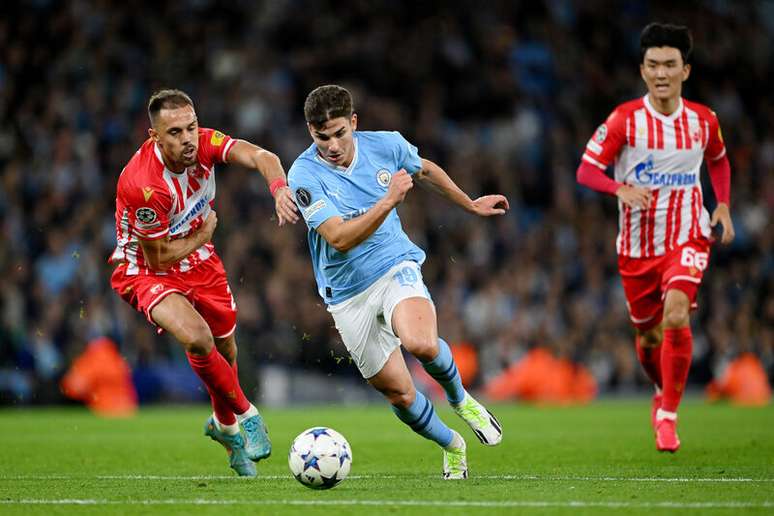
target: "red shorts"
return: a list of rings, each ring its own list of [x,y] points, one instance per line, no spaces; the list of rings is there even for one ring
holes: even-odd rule
[[[126,263],[119,265],[114,271],[111,277],[111,288],[125,301],[135,309],[145,314],[148,321],[155,325],[150,315],[153,308],[169,294],[178,293],[184,296],[209,325],[212,335],[216,338],[225,338],[235,331],[237,308],[228,284],[223,264],[217,254],[213,254],[210,258],[201,263],[190,271],[165,275],[125,275]],[[157,332],[162,333],[162,329],[158,328]]]
[[[692,310],[696,308],[696,294],[709,260],[710,244],[707,240],[702,239],[688,242],[661,256],[650,258],[634,258],[619,256],[618,263],[632,323],[639,331],[647,331],[660,323],[663,316],[663,305],[667,290],[676,289],[683,291],[689,298]]]

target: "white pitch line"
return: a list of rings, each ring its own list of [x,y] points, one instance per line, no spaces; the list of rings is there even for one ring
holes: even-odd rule
[[[264,506],[271,505],[308,506],[394,506],[459,507],[512,507],[535,508],[561,507],[586,508],[661,508],[684,509],[723,509],[774,508],[774,501],[752,502],[627,502],[620,501],[600,502],[570,501],[445,501],[423,500],[290,500],[286,499],[243,501],[195,499],[106,500],[102,499],[34,499],[6,500],[0,499],[0,505],[143,505],[147,506],[162,505]]]
[[[679,477],[674,478],[654,477],[558,476],[515,475],[472,475],[470,479],[495,480],[572,482],[625,482],[656,483],[661,482],[676,483],[774,483],[774,478],[753,478],[735,477],[701,478]],[[265,480],[288,480],[294,478],[289,475],[260,475],[255,478],[240,477],[232,475],[194,475],[190,476],[170,475],[99,475],[92,477],[57,475],[21,475],[17,476],[0,476],[0,481],[41,480],[169,480],[189,480],[193,481],[210,480],[242,480],[246,481]],[[441,478],[436,476],[372,475],[349,475],[348,480],[386,479]]]

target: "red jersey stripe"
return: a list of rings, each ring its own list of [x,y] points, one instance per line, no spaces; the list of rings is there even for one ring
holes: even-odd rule
[[[640,257],[646,257],[648,248],[647,245],[648,223],[648,210],[642,208],[640,211],[640,252]]]
[[[673,189],[670,193],[666,217],[666,222],[664,242],[665,248],[665,253],[671,250],[672,229],[674,216],[675,207],[675,203],[677,195],[677,191]]]
[[[634,115],[631,113],[627,119],[627,126],[628,138],[629,138],[628,142],[630,147],[635,147],[636,143],[635,126],[635,122]]]
[[[684,108],[681,117],[681,123],[683,131],[684,143],[686,149],[692,149],[692,143],[690,133],[690,129],[688,121],[687,113]]]
[[[654,121],[653,117],[648,110],[645,110],[647,126],[648,139],[647,148],[650,149],[654,149]]]
[[[177,178],[173,177],[171,179],[177,193],[178,210],[182,212],[184,209],[184,198],[183,193],[181,187]]]
[[[664,149],[664,138],[663,125],[661,119],[655,119],[656,135],[656,148],[660,149]]]
[[[674,128],[676,143],[676,149],[683,149],[682,128],[680,118],[676,118],[674,122]]]
[[[631,209],[629,205],[624,205],[624,227],[622,241],[622,250],[624,255],[630,255],[631,251]]]
[[[673,231],[673,237],[672,248],[676,247],[682,227],[681,228],[682,220],[682,213],[684,196],[685,190],[682,189],[678,191],[676,203],[675,216],[675,223]]]
[[[651,199],[651,204],[648,211],[648,232],[647,241],[649,249],[649,256],[655,256],[655,245],[654,238],[656,222],[655,218],[656,216],[656,208],[660,190],[656,189],[651,191],[652,196]]]

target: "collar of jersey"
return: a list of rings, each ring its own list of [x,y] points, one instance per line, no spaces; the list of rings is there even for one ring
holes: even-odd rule
[[[174,172],[167,168],[164,162],[162,157],[161,152],[157,144],[154,141],[154,153],[157,158],[164,168],[164,170],[168,172],[174,176],[179,177],[185,175],[188,171],[188,167],[181,172]]]
[[[669,115],[665,115],[661,113],[653,107],[649,100],[648,93],[644,97],[644,104],[646,108],[653,116],[662,120],[663,121],[672,122],[681,115],[684,107],[682,97],[678,97],[678,106],[676,110]]]
[[[315,151],[315,159],[320,163],[324,165],[331,170],[335,171],[342,174],[350,176],[352,173],[357,163],[359,154],[358,149],[358,141],[356,132],[353,136],[354,148],[354,155],[351,164],[347,167],[340,166],[332,164],[328,162],[323,158],[319,154],[319,152]]]

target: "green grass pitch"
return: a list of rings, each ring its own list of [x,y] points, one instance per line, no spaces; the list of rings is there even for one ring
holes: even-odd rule
[[[100,420],[82,409],[0,409],[0,514],[306,514],[430,514],[532,514],[708,514],[774,514],[774,410],[738,408],[689,400],[682,406],[679,430],[684,447],[675,455],[656,453],[649,422],[649,399],[636,400],[598,402],[586,407],[538,408],[520,405],[495,405],[491,407],[504,426],[506,436],[499,447],[484,447],[450,410],[438,402],[439,414],[467,439],[470,477],[467,481],[443,481],[440,474],[442,455],[435,445],[415,435],[383,405],[352,407],[329,406],[263,410],[275,448],[272,457],[259,464],[259,478],[243,480],[232,475],[221,447],[201,434],[208,407],[145,407],[136,418],[125,420]],[[288,474],[287,451],[293,438],[305,428],[318,425],[330,426],[344,434],[352,445],[354,460],[350,477],[331,491],[313,491],[302,486]]]

